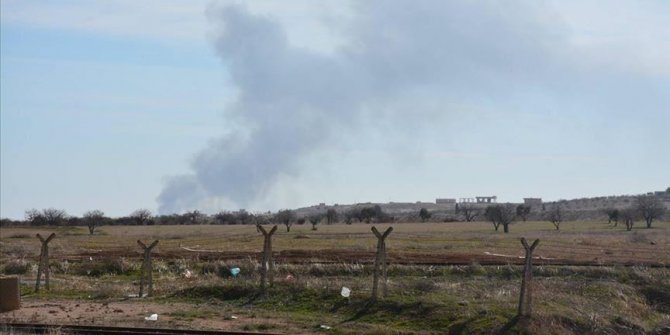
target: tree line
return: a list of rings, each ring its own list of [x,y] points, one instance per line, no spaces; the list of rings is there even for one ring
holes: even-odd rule
[[[308,223],[312,225],[312,230],[316,230],[320,223],[332,224],[342,222],[346,224],[358,223],[387,223],[400,221],[399,219],[384,212],[379,204],[372,206],[359,206],[340,212],[333,208],[300,217],[296,211],[288,209],[280,210],[275,213],[253,213],[243,210],[233,212],[223,211],[213,215],[208,215],[195,210],[181,214],[155,215],[148,209],[138,209],[126,216],[115,218],[108,217],[101,210],[92,210],[85,213],[80,217],[68,215],[65,210],[52,208],[42,209],[30,209],[25,212],[25,219],[16,221],[7,219],[0,220],[0,226],[87,226],[91,235],[98,226],[108,225],[186,225],[209,224],[234,225],[282,224],[288,232],[294,224],[302,225]],[[448,218],[443,221],[461,221],[470,222],[481,219],[491,222],[496,231],[503,226],[503,232],[509,233],[510,225],[520,220],[525,222],[533,209],[529,205],[497,204],[484,207],[469,203],[456,204],[455,211],[456,219]],[[636,221],[644,220],[647,228],[651,228],[653,221],[660,219],[665,213],[665,207],[658,197],[651,195],[637,196],[632,205],[623,209],[611,208],[603,211],[609,222],[617,226],[620,220],[626,226],[627,230],[631,231]],[[560,230],[561,223],[570,220],[570,214],[559,202],[542,208],[542,219],[552,223],[556,230]],[[404,221],[420,220],[422,222],[430,221],[434,213],[422,207],[415,215],[401,219]]]
[[[294,223],[301,225],[308,222],[312,225],[312,229],[316,230],[319,223],[333,224],[341,221],[347,224],[355,222],[376,223],[393,222],[394,218],[386,214],[379,205],[366,207],[354,207],[340,214],[333,208],[306,216],[300,216],[293,210],[288,209],[280,210],[274,214],[270,212],[262,213],[253,213],[243,210],[233,212],[229,211],[223,211],[213,215],[208,215],[196,210],[181,214],[155,215],[148,209],[138,209],[126,216],[114,218],[106,216],[102,210],[92,210],[85,213],[80,217],[69,215],[65,210],[53,208],[25,210],[25,220],[12,220],[4,218],[0,220],[0,226],[87,226],[91,235],[98,226],[108,225],[186,225],[209,224],[234,225],[246,225],[283,224],[289,232]]]

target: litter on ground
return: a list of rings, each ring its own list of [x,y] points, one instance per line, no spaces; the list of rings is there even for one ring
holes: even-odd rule
[[[157,321],[158,319],[158,315],[154,313],[149,316],[144,318],[145,320],[150,321]]]

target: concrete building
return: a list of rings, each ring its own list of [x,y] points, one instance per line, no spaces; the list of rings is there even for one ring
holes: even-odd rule
[[[450,198],[437,198],[435,202],[437,204],[454,204],[456,203],[456,199]]]
[[[476,199],[476,203],[496,203],[497,199],[497,196],[477,196]]]
[[[524,202],[525,205],[532,206],[538,206],[542,205],[542,199],[540,198],[523,198]]]

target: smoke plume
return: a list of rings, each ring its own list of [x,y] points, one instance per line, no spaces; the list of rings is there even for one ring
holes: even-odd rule
[[[549,82],[560,86],[561,79],[555,74],[564,70],[552,55],[563,41],[541,21],[554,20],[540,14],[535,4],[461,1],[385,1],[374,4],[367,2],[357,4],[346,24],[346,44],[333,53],[319,53],[291,45],[283,27],[271,18],[252,14],[243,7],[233,6],[217,9],[210,13],[216,26],[215,48],[239,93],[234,103],[226,108],[226,119],[237,126],[198,153],[192,164],[192,173],[170,178],[158,198],[161,214],[200,208],[224,206],[245,207],[270,190],[281,176],[300,174],[300,158],[325,148],[336,139],[335,132],[340,129],[375,126],[375,119],[384,120],[379,124],[401,124],[422,112],[425,103],[468,100],[473,91],[480,100],[503,100],[519,88]],[[435,115],[437,122],[448,122],[450,111],[446,108]],[[391,108],[394,104],[414,107],[403,111]]]

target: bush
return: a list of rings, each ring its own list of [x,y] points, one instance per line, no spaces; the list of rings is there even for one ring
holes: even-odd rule
[[[437,289],[437,285],[431,280],[424,278],[422,278],[414,283],[413,285],[413,289],[418,292],[427,293],[435,291]]]
[[[217,274],[218,272],[218,267],[216,264],[209,262],[202,264],[202,266],[200,272],[200,273],[204,275],[207,274]]]
[[[129,274],[131,271],[131,266],[126,262],[122,259],[105,259],[98,261],[94,262],[90,262],[86,261],[78,266],[75,271],[76,274],[94,277],[99,277],[105,275],[120,275]]]
[[[189,269],[188,262],[184,259],[179,259],[175,260],[172,260],[167,262],[168,271],[177,275],[181,275],[185,273]]]
[[[112,298],[116,296],[118,296],[118,294],[112,285],[106,284],[102,284],[104,285],[100,285],[96,286],[95,290],[91,293],[90,297],[93,299],[107,299]]]
[[[477,276],[482,276],[487,274],[487,272],[485,268],[481,265],[477,263],[472,263],[469,265],[464,269],[467,274]]]
[[[28,263],[26,261],[22,260],[13,260],[11,261],[10,261],[4,266],[3,273],[9,275],[22,275],[27,273],[30,267]]]

